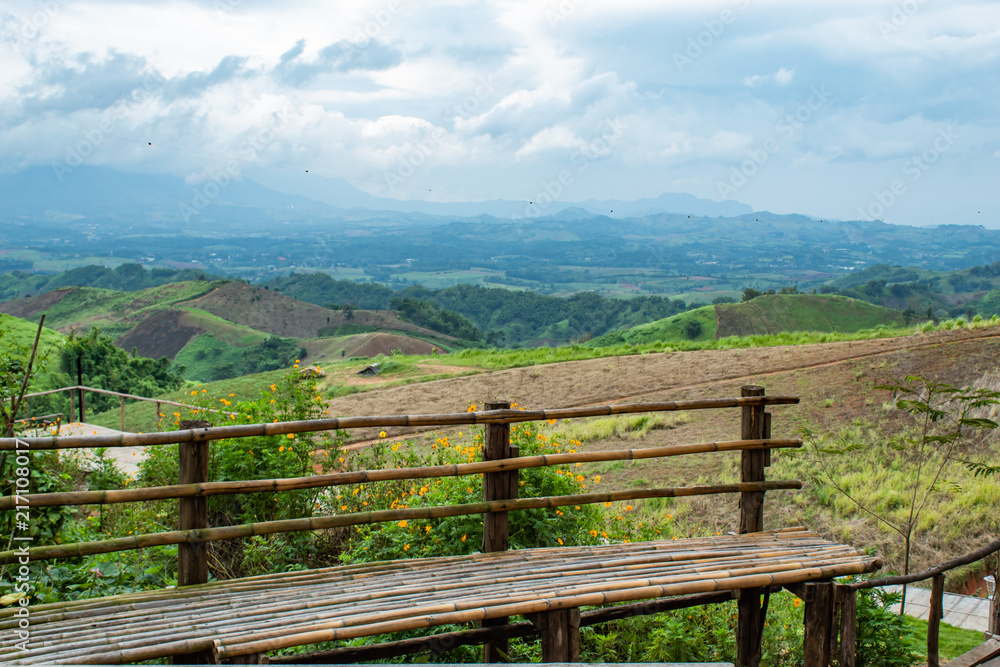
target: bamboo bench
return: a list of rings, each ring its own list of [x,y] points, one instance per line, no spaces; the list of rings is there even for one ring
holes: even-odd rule
[[[773,587],[800,588],[810,582],[873,571],[881,562],[848,547],[832,543],[803,528],[763,532],[763,500],[766,490],[801,488],[801,482],[763,480],[771,449],[801,446],[798,439],[772,439],[765,405],[796,403],[795,397],[765,397],[761,388],[746,386],[740,398],[523,411],[496,404],[482,412],[400,417],[362,417],[195,429],[153,434],[0,440],[0,449],[16,450],[17,442],[32,449],[181,443],[181,485],[134,490],[25,495],[30,507],[180,498],[181,530],[72,545],[50,545],[0,553],[0,563],[104,553],[164,544],[179,544],[179,588],[110,597],[0,610],[0,662],[19,664],[122,664],[163,657],[179,662],[260,662],[271,651],[326,642],[451,624],[480,623],[481,628],[369,647],[270,659],[274,662],[313,661],[353,662],[463,644],[486,643],[486,660],[496,661],[508,638],[540,634],[546,663],[578,660],[578,628],[623,617],[738,598],[738,665],[757,665],[768,596]],[[208,445],[214,439],[374,426],[455,425],[485,423],[484,462],[423,468],[347,472],[293,479],[206,483]],[[477,513],[484,513],[484,554],[387,561],[207,583],[205,542],[261,534]],[[507,512],[637,498],[670,497],[739,492],[741,534],[637,543],[507,551]],[[484,474],[484,502],[464,505],[392,510],[207,528],[206,496],[214,493],[261,492],[362,483],[383,479],[419,479],[462,474]],[[741,440],[627,450],[520,457],[509,441],[509,423],[599,415],[707,408],[741,408]],[[516,497],[518,469],[577,462],[640,459],[711,451],[741,451],[741,483],[724,485],[661,488],[524,499]],[[825,664],[830,649],[829,621],[807,653],[807,666]],[[24,617],[30,618],[30,645],[16,646]],[[830,601],[805,595],[807,606],[826,614]],[[0,511],[17,508],[16,498],[0,498]],[[510,616],[527,616],[529,623],[508,623]]]

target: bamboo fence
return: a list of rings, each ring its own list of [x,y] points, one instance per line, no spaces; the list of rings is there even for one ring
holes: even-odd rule
[[[677,456],[699,453],[801,447],[802,439],[796,438],[724,441],[598,452],[568,453],[530,456],[463,464],[342,472],[293,478],[183,484],[135,489],[27,494],[20,496],[30,507],[38,507],[95,504],[110,504],[231,494],[277,492],[394,480],[414,480],[479,474],[576,463],[644,459]],[[17,499],[12,496],[0,497],[0,511],[14,509]]]
[[[498,500],[464,504],[374,511],[337,515],[271,521],[220,527],[152,533],[99,541],[34,547],[24,551],[15,550],[0,552],[0,565],[18,562],[25,557],[31,560],[76,557],[159,546],[209,542],[278,533],[324,530],[333,528],[404,520],[435,519],[455,516],[536,509],[552,509],[566,506],[654,498],[677,497],[798,489],[802,487],[801,480],[778,481],[645,489],[519,499]]]
[[[370,427],[408,427],[498,424],[636,413],[765,406],[770,405],[798,404],[799,398],[791,396],[753,396],[743,397],[624,404],[574,408],[531,410],[507,409],[454,413],[419,415],[391,415],[348,417],[258,424],[222,426],[154,433],[18,438],[0,438],[0,451],[10,451],[26,445],[31,450],[71,449],[78,448],[153,446],[237,438],[293,434]]]
[[[475,639],[492,643],[504,634],[508,616],[671,596],[716,601],[739,594],[740,604],[770,587],[869,571],[881,565],[878,560],[824,540],[802,528],[762,533],[764,492],[802,487],[798,480],[764,481],[771,449],[801,447],[801,439],[772,439],[766,405],[797,404],[797,396],[764,396],[762,387],[744,387],[741,397],[538,410],[511,410],[508,404],[493,404],[485,411],[423,415],[388,415],[198,428],[164,433],[32,438],[0,438],[0,452],[180,444],[180,484],[137,489],[19,495],[0,499],[0,509],[180,499],[180,530],[73,544],[51,545],[0,552],[0,564],[107,553],[164,545],[179,545],[178,578],[181,588],[31,607],[33,649],[19,652],[9,635],[0,640],[0,662],[125,663],[170,656],[231,658],[301,645],[446,624],[488,621]],[[296,478],[208,483],[208,446],[212,440],[308,433],[352,428],[451,426],[485,424],[484,461],[466,464],[342,472]],[[392,521],[431,519],[484,513],[484,551],[494,553],[361,564],[206,584],[205,542],[287,532],[314,531]],[[679,497],[739,492],[741,535],[605,546],[507,551],[507,512],[649,498]],[[221,494],[275,492],[394,480],[417,480],[459,475],[484,475],[484,501],[468,504],[393,509],[218,527],[208,526],[206,497]],[[741,439],[604,452],[578,452],[520,457],[509,442],[509,423],[637,413],[741,407]],[[518,470],[534,467],[649,458],[724,451],[742,452],[740,483],[639,489],[521,499],[516,496]],[[0,628],[14,628],[20,621],[14,610],[0,610]],[[636,606],[645,613],[687,602],[668,600]],[[740,632],[759,624],[740,607]],[[755,640],[751,633],[737,641],[743,656]]]

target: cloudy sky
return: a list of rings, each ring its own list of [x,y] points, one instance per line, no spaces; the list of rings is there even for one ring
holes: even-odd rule
[[[845,219],[872,217],[905,224],[967,223],[1000,226],[1000,2],[963,0],[835,1],[699,0],[337,0],[309,1],[7,0],[0,9],[0,170],[11,172],[31,166],[104,165],[126,171],[165,172],[197,181],[225,171],[267,179],[266,174],[336,176],[373,195],[439,200],[538,199],[547,192],[563,200],[654,197],[664,192],[687,192],[706,199],[736,199],[761,210]]]

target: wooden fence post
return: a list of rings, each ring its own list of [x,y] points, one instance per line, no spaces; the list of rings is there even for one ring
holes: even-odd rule
[[[187,442],[179,444],[179,483],[183,484],[207,482],[208,478],[209,440],[196,440],[191,442]],[[206,543],[201,542],[179,544],[178,559],[178,585],[182,586],[206,583],[208,578]],[[179,503],[179,530],[190,530],[208,527],[207,504],[207,496],[206,497],[180,498]]]
[[[484,529],[482,550],[484,553],[506,551],[509,545],[509,512],[489,512],[484,515]],[[485,429],[483,460],[490,461],[514,457],[518,455],[517,448],[510,445],[510,424],[486,424]],[[484,500],[488,501],[518,498],[518,470],[506,472],[485,473],[483,482]],[[484,646],[484,663],[504,662],[509,648],[508,639],[487,642]],[[508,617],[483,620],[482,627],[505,625],[510,621]],[[485,410],[509,409],[511,405],[509,402],[484,403]]]
[[[930,600],[930,606],[928,616],[927,647],[927,655],[928,667],[939,667],[940,663],[939,652],[939,641],[940,623],[943,617],[943,600],[945,577],[944,573],[933,576]]]
[[[828,581],[805,584],[804,645],[804,667],[829,667],[831,654],[834,598],[833,593],[833,583]]]
[[[125,429],[125,401],[124,397],[120,397],[120,403],[121,425],[121,429],[124,433]]]
[[[760,603],[763,588],[741,589],[738,599],[737,667],[757,667],[760,661],[763,622]],[[743,492],[740,498],[739,534],[763,531],[763,492]],[[759,439],[765,436],[765,406],[743,406],[741,416],[741,439]],[[765,451],[743,451],[741,457],[741,482],[764,481]],[[741,393],[743,397],[764,396],[765,388],[757,386],[742,386]]]
[[[836,589],[842,597],[840,623],[840,644],[839,659],[840,667],[855,667],[856,661],[857,621],[857,591],[847,586],[836,585]]]

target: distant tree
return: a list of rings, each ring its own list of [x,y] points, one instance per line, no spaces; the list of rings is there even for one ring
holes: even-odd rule
[[[693,340],[699,337],[702,332],[702,325],[700,321],[693,319],[687,321],[684,328],[686,337]]]
[[[741,298],[741,302],[748,302],[762,295],[762,292],[749,287],[744,290]]]

